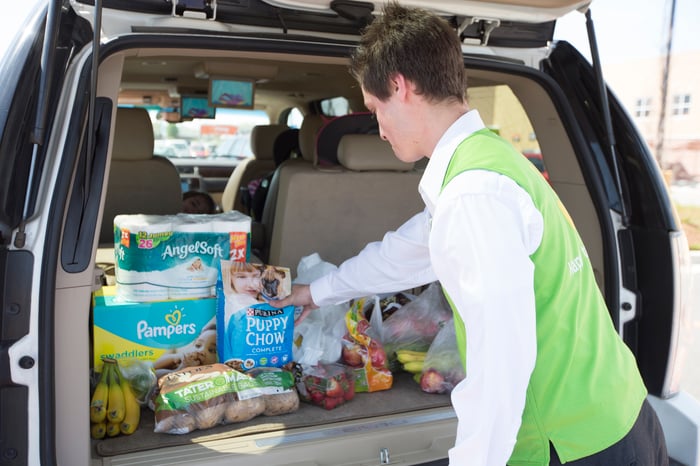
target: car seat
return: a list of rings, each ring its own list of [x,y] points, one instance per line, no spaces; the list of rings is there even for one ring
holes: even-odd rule
[[[269,244],[268,263],[288,267],[295,271],[301,258],[315,252],[324,260],[338,265],[346,259],[358,253],[368,242],[380,240],[387,231],[394,230],[424,207],[417,188],[422,172],[397,159],[389,143],[372,134],[349,134],[341,137],[337,150],[338,165],[330,168],[319,165],[282,165],[275,175],[278,191]]]
[[[317,157],[316,164],[327,166],[339,165],[337,150],[342,137],[347,134],[370,134],[379,135],[379,130],[378,123],[374,115],[368,112],[358,112],[336,117],[326,122],[322,128],[318,132],[316,143],[316,149]]]
[[[244,213],[249,214],[254,220],[261,221],[265,203],[274,171],[274,169],[262,177],[250,182],[247,190],[241,189],[242,202],[245,208]],[[291,158],[301,157],[299,146],[299,129],[291,128],[282,132],[275,140],[273,146],[273,156],[275,169],[282,163]]]
[[[254,157],[242,160],[234,169],[224,189],[221,200],[222,211],[237,210],[242,212],[246,210],[240,194],[241,188],[247,189],[248,182],[260,178],[274,170],[275,166],[273,155],[273,143],[278,135],[289,128],[286,124],[274,124],[270,125],[259,125],[254,127],[251,133],[251,147]]]
[[[148,112],[142,108],[118,107],[116,111],[115,131],[112,146],[112,153],[99,239],[100,247],[113,247],[114,243],[113,221],[115,216],[121,214],[175,214],[182,210],[182,188],[178,170],[168,158],[153,155],[154,137],[152,123]]]

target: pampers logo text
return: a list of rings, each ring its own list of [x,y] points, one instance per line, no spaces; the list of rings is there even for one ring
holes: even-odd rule
[[[216,258],[224,258],[223,248],[218,244],[211,246],[205,241],[197,241],[193,243],[184,245],[176,246],[165,245],[161,258],[165,259],[169,257],[177,257],[180,259],[185,259],[191,254],[196,254],[207,255]]]
[[[197,327],[195,323],[181,324],[179,323],[182,316],[180,309],[175,309],[173,312],[165,315],[165,320],[168,325],[158,326],[150,326],[148,322],[144,320],[139,321],[137,324],[137,337],[140,341],[144,338],[149,338],[164,337],[169,340],[174,335],[194,335],[197,331]]]

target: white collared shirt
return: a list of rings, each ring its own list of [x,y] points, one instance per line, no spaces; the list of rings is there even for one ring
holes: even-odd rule
[[[529,195],[508,177],[487,170],[470,170],[458,175],[442,190],[442,185],[450,159],[461,142],[484,125],[477,111],[471,110],[456,121],[442,136],[430,158],[418,188],[427,208],[394,231],[387,233],[381,242],[370,243],[357,256],[346,261],[336,271],[313,282],[310,291],[317,305],[337,304],[352,298],[377,293],[401,291],[439,280],[460,314],[467,331],[467,377],[452,391],[452,403],[459,420],[456,444],[449,452],[451,465],[505,465],[513,449],[525,402],[526,390],[536,357],[534,266],[529,257],[538,247],[542,238],[543,222]]]

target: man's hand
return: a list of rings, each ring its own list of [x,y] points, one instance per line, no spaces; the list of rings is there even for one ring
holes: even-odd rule
[[[302,307],[302,313],[295,320],[295,324],[302,322],[312,310],[319,308],[313,301],[311,294],[309,285],[293,285],[291,294],[285,298],[280,300],[268,301],[268,304],[276,308],[280,308],[292,305],[296,307]]]

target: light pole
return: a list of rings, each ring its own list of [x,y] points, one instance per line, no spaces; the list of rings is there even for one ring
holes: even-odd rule
[[[663,156],[665,133],[665,122],[667,102],[668,86],[668,82],[670,70],[672,43],[675,18],[676,0],[670,0],[670,12],[667,33],[663,67],[662,67],[661,90],[660,111],[657,129],[656,156],[659,165],[663,170]]]

